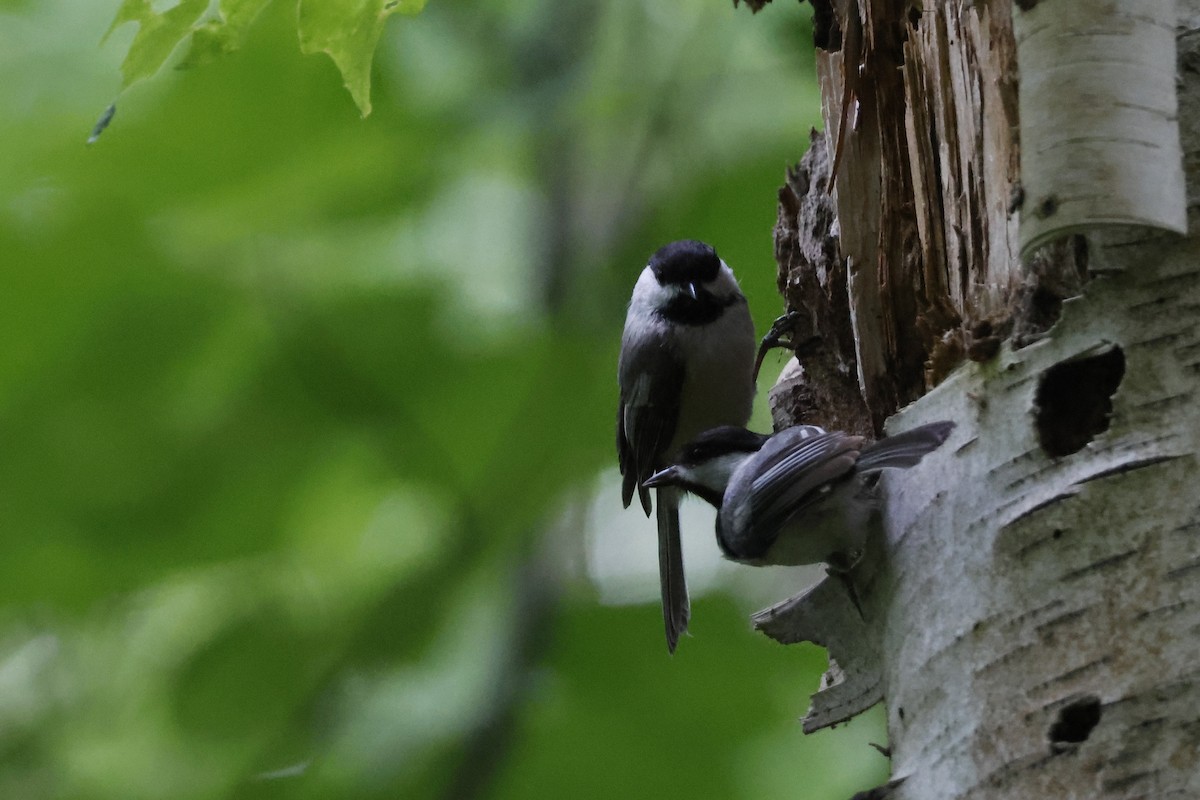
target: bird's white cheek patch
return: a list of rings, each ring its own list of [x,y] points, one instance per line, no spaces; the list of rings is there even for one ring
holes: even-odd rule
[[[746,456],[740,454],[736,455],[726,455],[715,458],[691,468],[688,472],[688,477],[698,484],[723,490],[728,483],[733,473],[742,462]]]

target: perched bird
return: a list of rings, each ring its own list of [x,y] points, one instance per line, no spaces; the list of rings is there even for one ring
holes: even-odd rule
[[[649,489],[642,483],[657,471],[675,462],[681,446],[705,430],[722,425],[745,425],[751,413],[755,387],[752,375],[756,348],[753,321],[733,273],[710,245],[688,239],[666,245],[653,254],[634,286],[625,324],[618,368],[620,394],[616,437],[624,506],[630,506],[635,490],[648,517],[652,510]],[[657,517],[661,593],[668,648],[673,653],[679,638],[687,629],[690,613],[681,549],[677,490],[667,486],[657,490]]]
[[[869,518],[878,506],[877,484],[881,470],[910,468],[946,441],[956,424],[943,420],[873,442],[859,436],[803,425],[785,429],[769,437],[737,427],[721,427],[706,431],[683,447],[674,463],[644,481],[642,486],[659,488],[673,486],[701,497],[717,508],[716,533],[721,551],[732,560],[752,565],[799,565],[823,562],[842,572],[851,566],[867,535]]]

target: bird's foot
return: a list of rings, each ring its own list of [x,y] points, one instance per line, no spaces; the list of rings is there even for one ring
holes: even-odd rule
[[[838,580],[846,589],[850,599],[861,618],[865,622],[865,615],[851,576],[852,570],[862,558],[862,551],[852,551],[831,554],[826,560],[826,574]]]
[[[795,321],[805,315],[801,311],[791,310],[775,320],[766,334],[762,339],[757,353],[754,371],[755,382],[766,354],[772,349],[779,348],[786,348],[794,351],[796,346],[795,335]]]

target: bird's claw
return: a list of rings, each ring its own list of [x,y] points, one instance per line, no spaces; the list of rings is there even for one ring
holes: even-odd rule
[[[772,349],[782,347],[794,350],[796,345],[795,338],[795,321],[803,314],[795,310],[790,310],[775,320],[768,331],[761,341],[756,358],[753,375],[755,383],[766,354]]]
[[[861,619],[865,622],[865,616],[856,590],[851,577],[851,572],[863,556],[861,551],[850,551],[852,552],[831,554],[826,563],[826,574],[842,583],[846,589],[850,599]]]

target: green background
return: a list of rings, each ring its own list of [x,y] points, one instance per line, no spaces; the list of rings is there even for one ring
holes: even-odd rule
[[[271,2],[237,52],[182,71],[169,68],[121,93],[112,126],[91,147],[84,144],[96,118],[121,89],[120,66],[138,27],[125,24],[99,45],[120,4],[114,0],[2,0],[0,11],[0,798],[394,797],[647,797],[844,798],[885,778],[887,762],[864,743],[885,738],[878,715],[806,738],[798,725],[825,661],[818,648],[782,648],[750,630],[748,614],[803,587],[811,574],[720,563],[705,509],[688,509],[694,634],[667,656],[658,605],[652,526],[637,510],[620,510],[613,449],[616,352],[629,290],[650,252],[684,236],[710,241],[739,274],[761,332],[780,309],[771,249],[776,190],[819,119],[807,8],[781,1],[755,16],[722,0],[433,1],[420,15],[391,18],[371,69],[373,113],[363,119],[330,58],[300,53],[295,2]],[[766,428],[765,392],[782,359],[769,359],[755,424]]]

